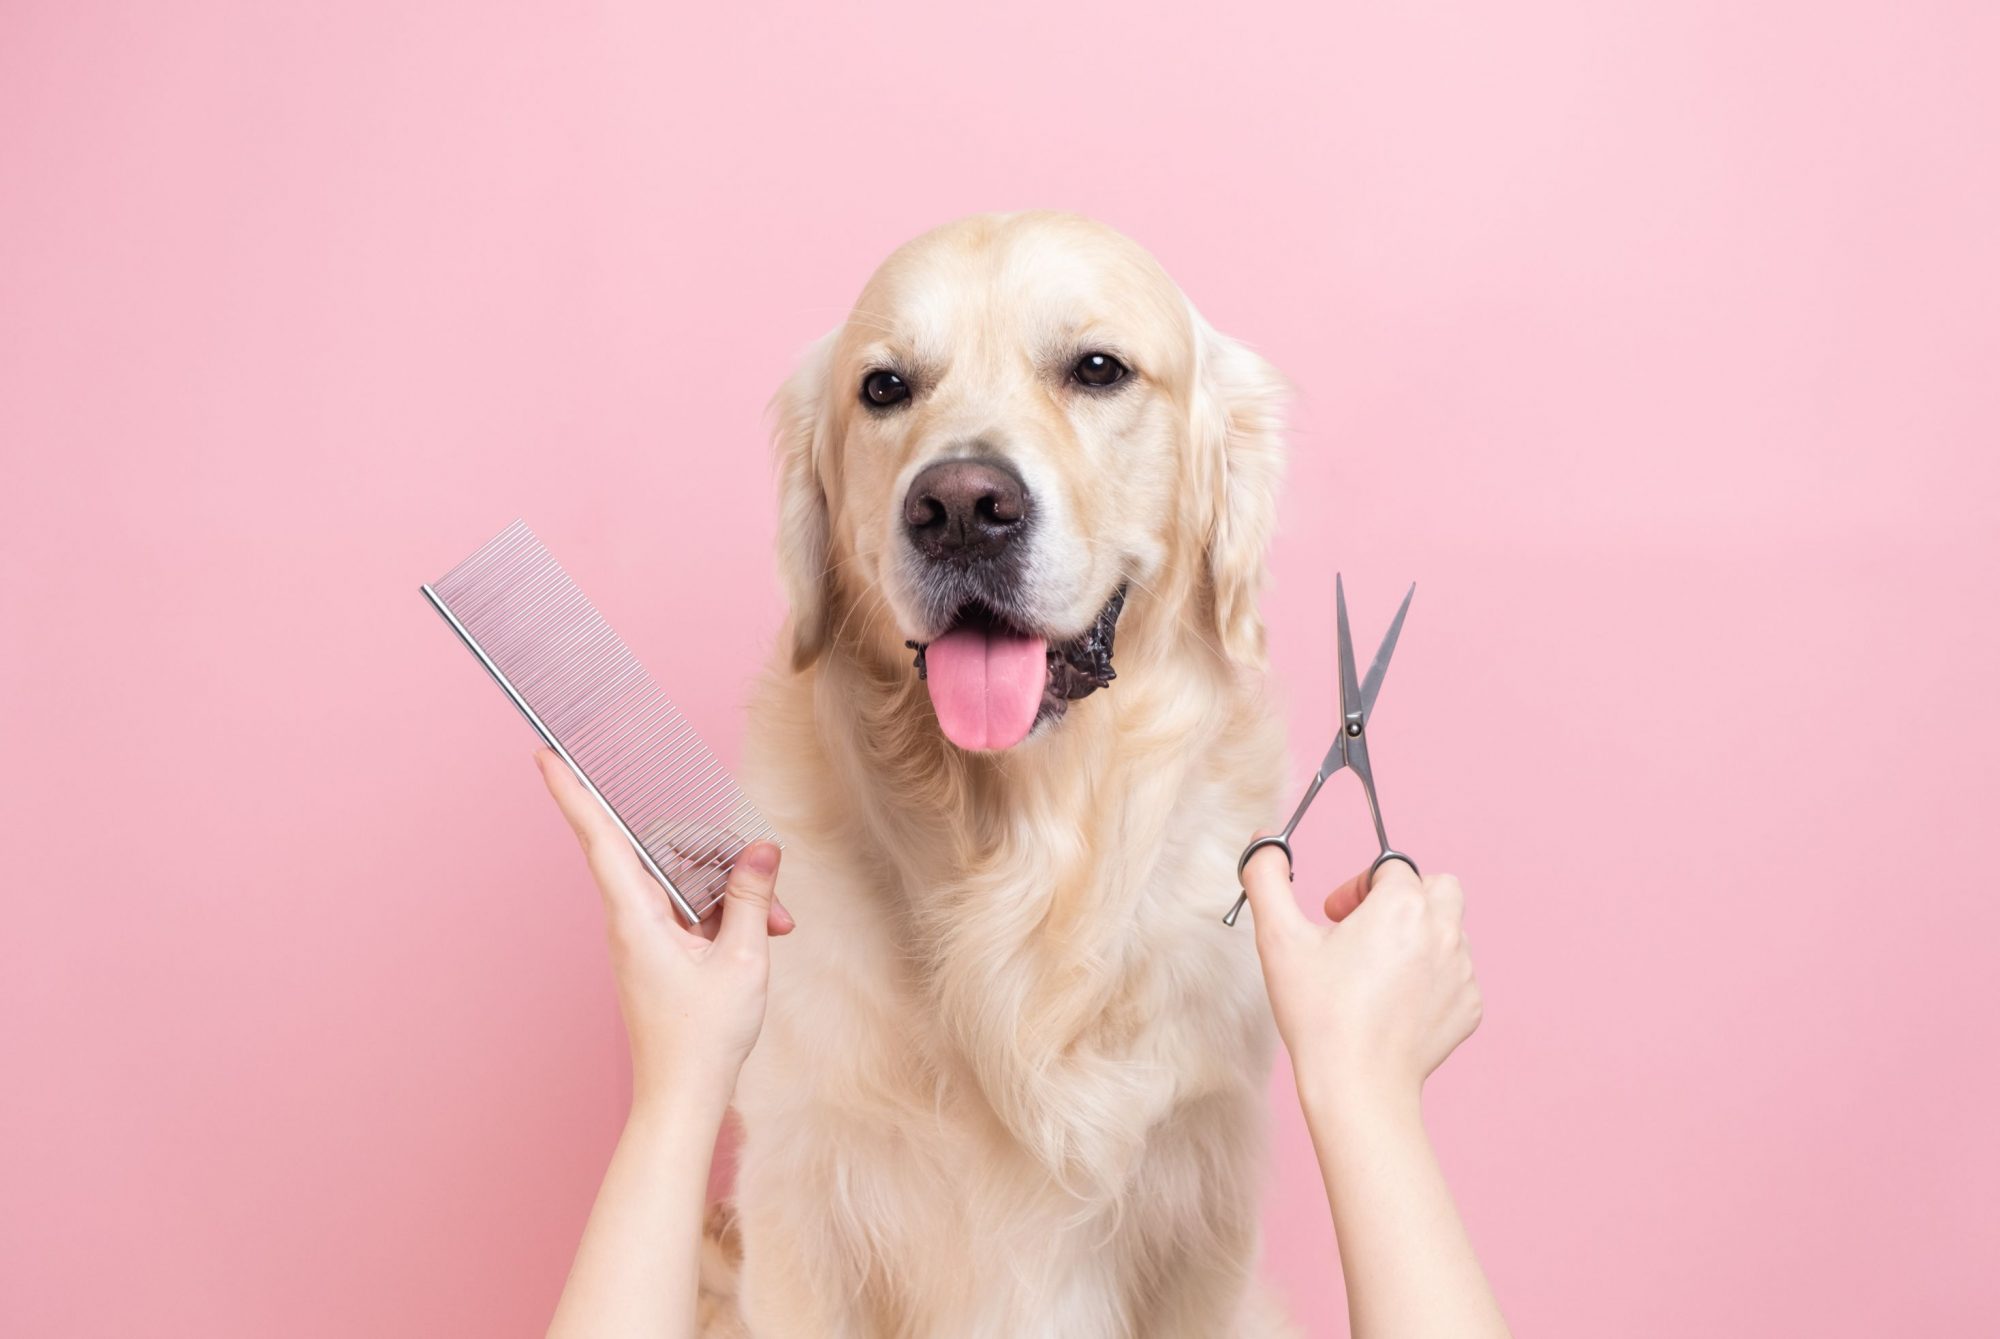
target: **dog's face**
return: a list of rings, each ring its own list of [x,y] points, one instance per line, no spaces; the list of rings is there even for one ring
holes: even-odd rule
[[[1225,649],[1254,660],[1260,648],[1254,601],[1276,470],[1275,375],[1252,355],[1211,332],[1148,254],[1111,230],[1065,215],[975,217],[930,233],[898,250],[868,283],[847,323],[820,345],[779,397],[779,440],[786,498],[780,545],[792,587],[795,660],[804,665],[840,640],[871,661],[900,657],[926,679],[940,728],[959,747],[1004,749],[1062,718],[1069,703],[1109,683],[1114,632],[1126,599],[1168,599],[1171,618],[1201,620]]]

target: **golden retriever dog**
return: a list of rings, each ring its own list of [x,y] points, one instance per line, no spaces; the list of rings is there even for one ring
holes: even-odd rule
[[[712,1290],[741,1309],[708,1331],[781,1338],[1272,1335],[1291,1332],[1255,1276],[1272,1028],[1250,928],[1225,928],[1239,850],[1277,810],[1284,773],[1281,722],[1265,698],[1259,593],[1281,470],[1281,380],[1262,359],[1211,329],[1148,252],[1108,228],[1071,215],[976,216],[938,229],[899,248],[868,282],[846,322],[812,348],[774,401],[781,495],[780,560],[791,608],[777,658],[753,705],[742,779],[787,844],[781,888],[800,930],[775,946],[769,1019],[736,1095],[745,1131],[735,1203],[742,1272]]]

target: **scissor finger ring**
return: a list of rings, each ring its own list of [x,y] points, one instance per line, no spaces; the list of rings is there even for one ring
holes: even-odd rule
[[[1281,834],[1272,834],[1253,840],[1244,850],[1240,857],[1237,871],[1240,884],[1248,863],[1259,849],[1268,846],[1275,846],[1283,851],[1288,867],[1288,879],[1292,878],[1293,854],[1287,838]]]
[[[1393,860],[1405,863],[1420,880],[1422,877],[1421,872],[1415,861],[1407,854],[1393,849],[1383,850],[1371,865],[1368,872],[1369,882],[1371,886],[1375,875],[1385,863]]]

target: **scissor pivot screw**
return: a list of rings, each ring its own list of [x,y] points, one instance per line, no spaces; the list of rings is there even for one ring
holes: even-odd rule
[[[1346,734],[1350,737],[1357,737],[1361,735],[1363,727],[1361,723],[1357,722],[1349,722],[1346,726]]]

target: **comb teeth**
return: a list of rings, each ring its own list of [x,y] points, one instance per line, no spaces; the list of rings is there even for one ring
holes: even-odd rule
[[[746,844],[777,839],[710,751],[605,620],[525,524],[518,520],[432,585],[421,588],[546,742],[559,753],[615,818],[687,920],[697,921],[720,902],[731,864]]]

